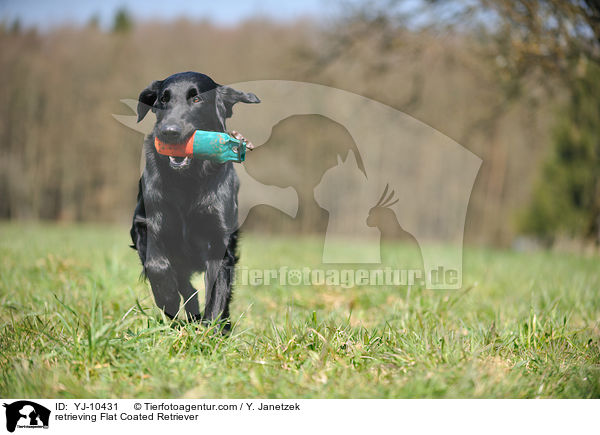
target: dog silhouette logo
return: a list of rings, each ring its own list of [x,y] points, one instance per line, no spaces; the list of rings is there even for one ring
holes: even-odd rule
[[[6,409],[6,427],[9,432],[14,432],[16,428],[48,428],[50,415],[51,411],[43,406],[31,401],[21,400],[23,401],[17,401],[10,404],[2,404]]]

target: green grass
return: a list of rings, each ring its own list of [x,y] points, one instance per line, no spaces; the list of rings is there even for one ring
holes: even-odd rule
[[[93,397],[190,397],[353,398],[476,397],[481,398],[600,397],[600,258],[548,253],[522,254],[473,248],[465,250],[464,291],[429,291],[419,288],[365,287],[345,288],[277,286],[237,287],[232,308],[235,326],[230,337],[222,337],[214,329],[191,324],[171,326],[154,306],[148,284],[139,280],[140,269],[136,253],[129,248],[127,228],[1,224],[0,233],[0,395],[4,397],[80,398]],[[273,238],[246,235],[242,242],[242,265],[267,269],[317,263],[321,253],[318,240]],[[401,259],[404,251],[402,246],[387,246],[383,257]]]

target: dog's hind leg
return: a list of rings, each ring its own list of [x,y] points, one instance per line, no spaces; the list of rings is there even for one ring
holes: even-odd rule
[[[205,278],[206,290],[204,320],[209,322],[218,319],[226,320],[225,329],[227,332],[230,328],[229,315],[229,306],[232,296],[232,285],[234,277],[234,269],[238,260],[237,249],[238,231],[234,231],[229,237],[225,249],[221,249],[220,256],[215,252],[217,256],[207,261],[206,273]]]
[[[137,250],[143,267],[143,273],[145,276],[145,268],[147,245],[147,222],[146,213],[143,195],[142,178],[139,179],[139,188],[137,198],[137,204],[134,212],[130,234],[133,243],[131,247]]]

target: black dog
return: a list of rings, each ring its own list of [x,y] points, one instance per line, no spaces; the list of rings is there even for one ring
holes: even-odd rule
[[[166,143],[183,143],[197,130],[226,131],[225,120],[232,116],[232,107],[236,102],[255,103],[261,102],[254,94],[237,91],[229,87],[219,85],[206,75],[193,72],[173,74],[163,81],[155,81],[140,93],[138,107],[138,122],[142,120],[150,108],[158,117],[153,131],[144,142],[146,165],[139,183],[139,191],[131,231],[133,248],[137,250],[143,266],[143,272],[150,281],[156,304],[172,319],[178,312],[182,296],[188,318],[194,320],[202,319],[208,322],[218,319],[225,320],[225,329],[229,329],[229,304],[231,299],[234,267],[238,260],[236,249],[238,237],[238,207],[237,198],[239,183],[232,162],[222,163],[199,159],[170,157],[158,154],[154,145],[155,136]],[[192,273],[205,271],[206,294],[204,315],[200,315],[197,292],[190,283]]]

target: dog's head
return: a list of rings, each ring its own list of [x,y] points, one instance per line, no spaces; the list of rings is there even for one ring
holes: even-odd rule
[[[216,83],[209,77],[203,74],[194,72],[186,72],[173,75],[163,80],[153,82],[140,93],[138,100],[138,123],[142,120],[150,109],[156,114],[157,119],[154,130],[154,135],[163,142],[177,144],[186,142],[196,130],[203,130],[224,132],[226,127],[225,122],[227,118],[231,117],[233,105],[238,102],[253,103],[260,103],[259,98],[254,94],[241,92],[227,86],[223,86]],[[190,166],[192,159],[188,157],[174,157],[160,156],[160,158],[169,159],[169,166],[174,169],[184,169]]]

